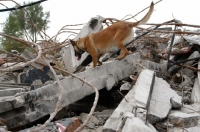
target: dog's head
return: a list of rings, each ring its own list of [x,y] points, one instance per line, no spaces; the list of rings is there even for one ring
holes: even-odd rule
[[[82,55],[85,51],[81,49],[77,46],[78,42],[76,41],[70,40],[71,43],[73,47],[75,52],[75,56],[77,57],[77,60],[80,60]]]

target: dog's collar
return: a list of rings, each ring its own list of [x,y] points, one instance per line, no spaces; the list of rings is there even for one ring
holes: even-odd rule
[[[79,48],[77,44],[78,43],[75,44],[77,48],[79,53],[82,54],[85,52],[85,51]]]

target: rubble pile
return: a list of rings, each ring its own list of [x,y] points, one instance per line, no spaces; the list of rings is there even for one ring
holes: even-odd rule
[[[56,72],[62,86],[62,95],[61,104],[59,111],[54,119],[43,131],[53,132],[57,130],[73,131],[81,125],[87,118],[95,97],[95,91],[82,81],[57,68],[64,69],[92,84],[99,90],[99,98],[96,109],[91,118],[82,131],[83,132],[114,132],[116,131],[129,132],[135,131],[140,132],[180,132],[184,131],[191,132],[200,131],[200,104],[200,83],[200,76],[199,72],[200,66],[200,39],[199,35],[191,35],[185,34],[177,35],[173,38],[173,33],[152,32],[144,35],[136,40],[128,47],[130,54],[120,61],[114,58],[118,55],[113,55],[118,49],[115,47],[100,59],[104,64],[92,69],[90,64],[91,60],[87,53],[84,53],[80,61],[76,60],[73,49],[70,45],[49,53],[45,53],[45,57],[50,64],[57,67]],[[34,63],[28,66],[9,72],[0,72],[0,124],[2,129],[6,128],[11,131],[17,130],[22,132],[33,129],[43,123],[54,111],[60,94],[56,84],[55,77],[51,71],[49,66],[40,58]],[[0,54],[0,68],[5,68],[14,64],[19,63],[21,55],[26,61],[36,58],[37,55],[27,49],[22,53],[14,52],[9,54],[5,52]],[[97,32],[103,29],[102,22],[103,18],[99,16],[90,20],[82,29],[75,39],[81,38],[92,32]],[[143,30],[136,30],[136,37],[146,32]],[[52,42],[45,41],[45,43],[42,47],[47,49]],[[171,31],[172,28],[160,28],[159,31]]]

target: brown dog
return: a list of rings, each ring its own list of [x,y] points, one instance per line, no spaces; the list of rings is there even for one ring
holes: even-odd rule
[[[93,64],[93,68],[96,67],[97,63],[100,65],[102,64],[99,60],[100,57],[111,49],[111,48],[115,43],[121,50],[121,51],[120,55],[116,58],[121,59],[125,57],[125,56],[129,54],[129,53],[125,46],[124,45],[130,37],[132,34],[132,28],[142,24],[145,24],[149,19],[153,11],[154,7],[154,3],[152,2],[150,6],[150,8],[148,12],[140,21],[136,22],[129,22],[121,21],[117,22],[103,30],[96,33],[90,34],[87,36],[76,41],[70,40],[71,43],[74,48],[75,54],[78,58],[78,60],[80,59],[82,54],[86,51],[87,52],[92,56]]]

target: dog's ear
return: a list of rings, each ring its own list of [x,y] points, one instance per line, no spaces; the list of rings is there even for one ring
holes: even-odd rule
[[[69,39],[72,45],[75,45],[77,43],[73,40]]]

